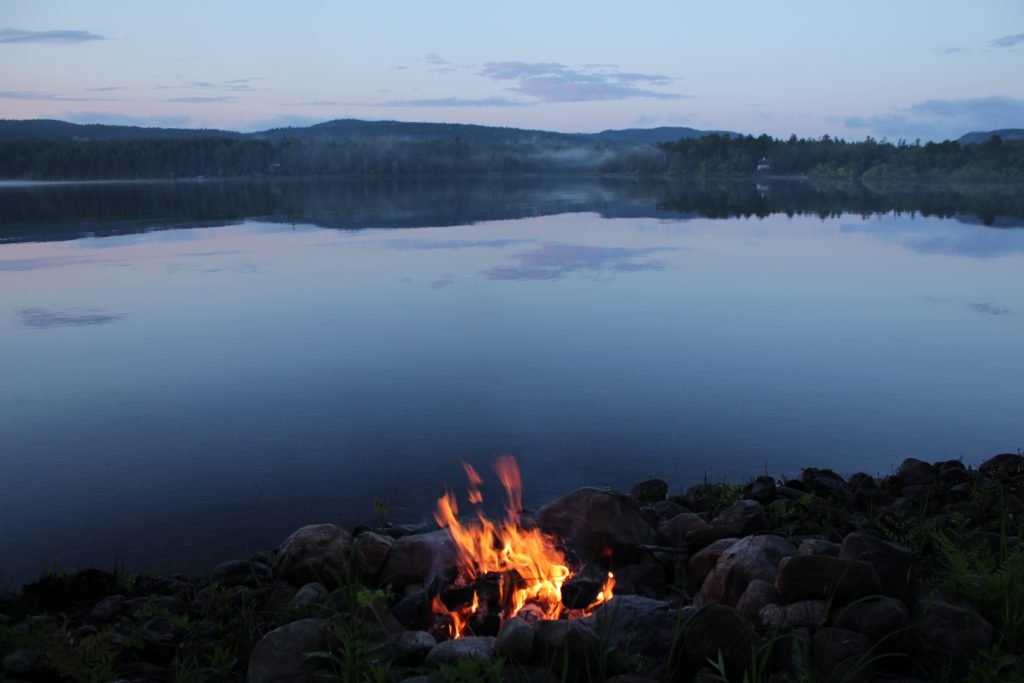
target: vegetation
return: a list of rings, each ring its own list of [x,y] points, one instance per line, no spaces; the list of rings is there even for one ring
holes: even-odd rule
[[[361,177],[444,176],[494,174],[588,174],[658,176],[784,175],[854,178],[876,180],[938,177],[1024,179],[1024,141],[994,135],[981,144],[885,142],[871,138],[855,143],[834,138],[777,140],[766,135],[757,137],[674,128],[610,131],[591,134],[573,134],[480,126],[343,120],[302,128],[277,129],[248,134],[210,130],[145,129],[119,126],[82,126],[56,121],[0,121],[0,178],[44,180],[65,179],[142,179],[198,177],[340,176]]]

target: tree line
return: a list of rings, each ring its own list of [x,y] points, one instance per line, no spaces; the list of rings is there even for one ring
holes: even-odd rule
[[[996,136],[984,144],[880,142],[871,138],[855,143],[826,136],[816,139],[713,135],[629,148],[470,143],[462,140],[389,140],[301,141],[293,137],[277,141],[220,137],[157,139],[69,141],[12,140],[0,142],[0,179],[140,179],[210,177],[334,176],[371,177],[570,173],[645,176],[716,176],[779,175],[875,179],[929,177],[1024,179],[1024,141],[1004,142]]]

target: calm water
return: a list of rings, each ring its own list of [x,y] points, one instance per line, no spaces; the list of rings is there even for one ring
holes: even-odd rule
[[[921,198],[847,191],[834,201],[808,187],[662,188],[545,182],[475,186],[203,185],[0,187],[0,578],[19,583],[56,558],[66,565],[203,571],[217,561],[275,545],[302,523],[332,521],[351,525],[373,519],[373,497],[385,500],[395,521],[425,520],[445,485],[462,489],[460,458],[486,469],[494,454],[514,454],[524,470],[526,504],[536,506],[582,484],[625,486],[648,476],[663,476],[676,490],[700,480],[794,473],[809,465],[887,474],[904,457],[981,459],[1024,446],[1024,226],[1014,194],[984,198],[941,191]]]

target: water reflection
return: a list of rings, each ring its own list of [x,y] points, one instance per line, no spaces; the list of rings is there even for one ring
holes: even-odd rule
[[[558,280],[571,273],[586,272],[636,272],[648,270],[664,270],[666,265],[664,261],[636,260],[641,257],[669,250],[665,248],[632,249],[619,247],[600,247],[564,244],[543,244],[536,249],[516,254],[511,257],[520,264],[515,266],[500,265],[486,270],[486,276],[492,280]]]
[[[19,308],[17,314],[22,326],[38,329],[50,329],[60,327],[76,327],[102,325],[108,324],[126,318],[125,314],[110,313],[100,309],[84,309],[80,308],[60,309],[55,309],[40,307]]]

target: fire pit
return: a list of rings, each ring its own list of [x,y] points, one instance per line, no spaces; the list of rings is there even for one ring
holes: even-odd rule
[[[465,523],[459,520],[457,498],[449,491],[439,499],[435,518],[441,526],[448,529],[456,545],[457,569],[434,579],[429,589],[433,594],[432,608],[435,618],[433,633],[439,639],[452,639],[470,635],[496,635],[505,621],[517,616],[527,621],[569,619],[586,616],[599,605],[611,599],[614,582],[613,574],[605,568],[586,566],[572,560],[556,538],[525,522],[522,517],[522,485],[518,464],[510,455],[496,458],[494,469],[507,494],[505,520],[497,522],[488,519],[483,510],[482,478],[470,464],[462,463],[469,481],[468,501],[475,509],[475,521]]]

